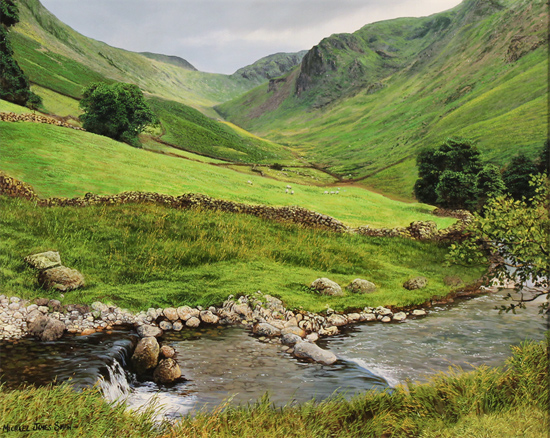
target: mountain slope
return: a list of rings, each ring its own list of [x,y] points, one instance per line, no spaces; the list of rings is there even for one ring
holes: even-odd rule
[[[60,21],[36,0],[20,0],[18,3],[21,21],[14,29],[10,37],[13,43],[16,58],[31,81],[36,84],[73,97],[79,97],[82,87],[95,80],[129,82],[137,84],[144,92],[182,102],[207,111],[212,105],[240,95],[257,84],[242,77],[233,77],[226,75],[198,72],[189,64],[164,55],[148,54],[141,54],[112,47],[104,43],[85,37]]]
[[[231,121],[272,140],[292,145],[310,160],[321,164],[345,178],[360,179],[371,187],[410,198],[416,174],[415,157],[420,148],[437,146],[446,136],[459,135],[476,139],[487,160],[502,163],[519,150],[531,155],[546,139],[548,114],[547,57],[547,6],[542,0],[522,1],[467,0],[455,8],[429,17],[399,19],[370,24],[353,34],[334,35],[325,39],[305,56],[300,66],[270,86],[265,84],[230,102],[218,106],[217,110]]]

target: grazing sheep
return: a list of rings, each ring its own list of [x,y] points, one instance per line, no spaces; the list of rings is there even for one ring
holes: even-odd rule
[[[294,193],[293,189],[290,193],[293,195]]]
[[[286,188],[285,193],[287,193],[288,195],[289,191],[288,188],[287,190]]]
[[[324,194],[329,194],[329,192],[328,191],[324,191]]]

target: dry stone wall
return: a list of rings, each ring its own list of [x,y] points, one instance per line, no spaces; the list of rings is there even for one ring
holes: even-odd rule
[[[296,206],[287,206],[279,207],[247,204],[213,198],[200,194],[188,193],[176,197],[152,192],[125,192],[114,195],[96,195],[88,192],[84,197],[66,198],[39,198],[30,185],[0,173],[0,193],[13,197],[20,197],[34,201],[40,206],[47,207],[57,206],[68,207],[84,207],[92,205],[113,205],[139,203],[148,203],[167,206],[172,208],[183,209],[193,208],[214,211],[247,214],[265,219],[299,224],[307,227],[324,229],[339,232],[355,233],[368,236],[387,237],[402,237],[423,240],[457,240],[461,238],[463,228],[471,217],[461,219],[451,227],[439,231],[434,221],[419,221],[411,223],[408,227],[382,228],[373,228],[366,226],[355,228],[348,227],[335,218]]]
[[[29,114],[31,113],[18,114],[11,112],[0,112],[0,121],[7,122],[26,122],[39,123],[50,124],[69,128],[77,130],[86,131],[83,128],[69,124],[62,120],[55,118],[46,116],[39,114]]]

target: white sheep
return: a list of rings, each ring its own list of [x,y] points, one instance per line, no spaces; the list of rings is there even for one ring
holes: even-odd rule
[[[294,194],[294,190],[293,190],[290,192],[292,196]]]

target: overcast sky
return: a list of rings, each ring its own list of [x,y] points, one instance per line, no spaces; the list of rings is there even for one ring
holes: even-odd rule
[[[113,46],[135,51],[146,51],[180,56],[202,71],[229,74],[265,56],[279,52],[293,52],[311,48],[323,38],[335,33],[354,32],[366,24],[377,21],[400,17],[424,16],[449,9],[459,4],[461,0],[41,0],[45,7],[60,19],[78,32]]]

